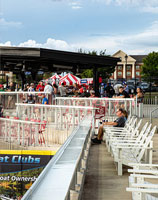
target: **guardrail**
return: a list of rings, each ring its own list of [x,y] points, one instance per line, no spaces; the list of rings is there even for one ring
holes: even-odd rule
[[[34,98],[35,103],[42,103],[42,96],[40,95],[45,94],[48,99],[49,103],[52,104],[52,95],[49,94],[51,93],[45,92],[25,92],[21,91],[19,92],[0,92],[0,102],[3,106],[4,109],[15,109],[16,106],[14,105],[17,103],[21,103],[25,101],[26,99],[27,101],[28,96],[31,95],[32,95],[33,100]]]
[[[75,106],[89,106],[98,107],[102,106],[105,107],[105,115],[106,115],[110,116],[115,115],[117,108],[123,108],[130,113],[128,114],[131,115],[136,115],[137,113],[137,100],[136,100],[133,98],[76,98],[70,97],[72,98],[66,97],[56,97],[55,101],[56,103],[56,105],[60,105]]]
[[[154,109],[150,112],[150,123],[152,123],[152,114],[156,111],[158,111],[158,107]],[[158,117],[158,112],[157,115]]]
[[[44,122],[27,121],[16,119],[0,118],[0,127],[1,127],[0,131],[0,135],[1,143],[3,142],[20,146],[36,146],[47,145],[48,139],[48,133],[46,127],[46,122],[42,121]]]
[[[77,106],[55,105],[32,104],[22,104],[18,103],[20,104],[16,104],[17,108],[17,116],[21,119],[29,118],[37,119],[42,121],[45,120],[49,122],[49,123],[53,123],[57,125],[57,127],[56,128],[64,130],[66,129],[70,129],[70,128],[74,129],[74,127],[80,123],[80,122],[85,116],[90,115],[94,116],[95,114],[95,109],[97,109],[93,107]]]
[[[31,187],[25,194],[21,200],[50,200],[53,196],[53,199],[60,200],[70,200],[79,199],[81,194],[83,185],[86,168],[88,155],[90,146],[91,129],[91,125],[93,118],[89,116],[84,119],[65,142],[57,153],[51,160]]]
[[[149,105],[141,103],[139,103],[138,106],[138,111],[137,116],[141,118],[145,117],[146,118],[151,118],[151,111],[152,113],[152,117],[157,118],[158,116],[158,112],[157,105]]]

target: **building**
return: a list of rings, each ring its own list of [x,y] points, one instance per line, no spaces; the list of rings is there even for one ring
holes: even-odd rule
[[[120,58],[121,60],[121,62],[118,62],[116,68],[115,67],[115,72],[112,74],[111,79],[115,79],[113,80],[119,79],[123,79],[123,78],[127,80],[133,79],[137,78],[137,79],[141,80],[141,76],[140,71],[141,73],[141,67],[143,63],[143,58],[144,58],[148,55],[128,55],[124,52],[121,50],[120,50],[114,54],[113,57]]]

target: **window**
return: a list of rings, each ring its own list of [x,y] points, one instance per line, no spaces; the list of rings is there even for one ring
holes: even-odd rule
[[[122,66],[118,66],[118,70],[122,70]]]
[[[138,64],[136,67],[136,70],[140,70],[140,66]]]
[[[128,66],[127,64],[127,70],[131,70],[131,66]]]
[[[122,76],[122,72],[118,72],[118,76]]]
[[[127,76],[131,76],[131,72],[127,72]]]
[[[140,72],[136,72],[136,76],[140,76]]]

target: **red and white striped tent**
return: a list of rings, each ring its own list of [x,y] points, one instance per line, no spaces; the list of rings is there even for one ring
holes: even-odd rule
[[[63,76],[56,74],[45,80],[46,81],[50,81],[53,85],[56,81],[56,79],[59,79]]]
[[[80,78],[79,78],[75,76],[70,73],[67,74],[63,77],[60,79],[59,85],[62,85],[60,84],[64,83],[64,85],[74,85],[72,84],[80,82]]]
[[[57,74],[54,75],[48,79],[53,79],[53,80],[62,78],[62,76]]]

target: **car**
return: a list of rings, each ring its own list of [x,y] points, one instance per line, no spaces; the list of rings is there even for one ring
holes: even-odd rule
[[[150,87],[150,84],[145,82],[141,82],[139,86],[140,86],[140,87],[144,92],[149,91]]]
[[[135,94],[136,90],[134,85],[128,85],[129,90],[129,94]]]

